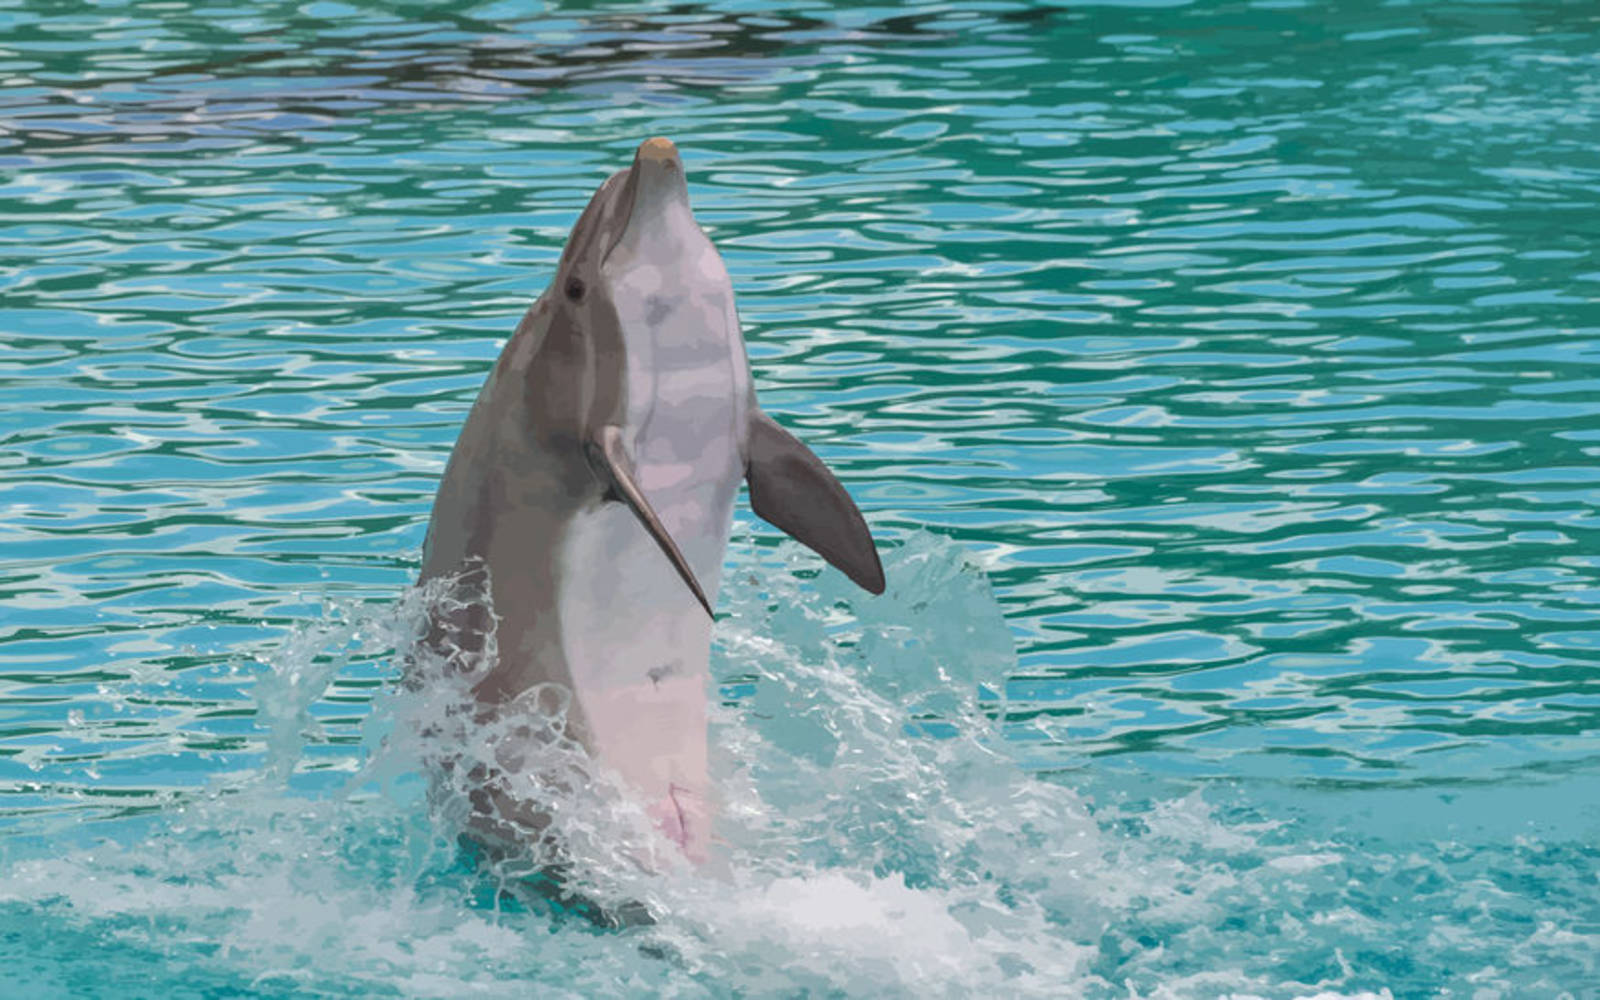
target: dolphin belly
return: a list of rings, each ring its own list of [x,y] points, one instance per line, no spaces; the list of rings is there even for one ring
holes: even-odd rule
[[[560,546],[558,612],[563,651],[583,733],[598,762],[614,771],[638,795],[660,828],[693,858],[703,858],[709,829],[707,754],[708,664],[712,624],[655,541],[623,504],[600,502],[573,518]],[[651,353],[652,368],[637,375],[653,382],[652,405],[639,413],[631,444],[639,483],[712,601],[716,599],[735,498],[743,475],[735,389],[744,358],[733,359],[702,329],[687,337],[672,323],[661,323]],[[688,316],[707,317],[694,303],[683,303]],[[723,317],[710,313],[719,328]]]

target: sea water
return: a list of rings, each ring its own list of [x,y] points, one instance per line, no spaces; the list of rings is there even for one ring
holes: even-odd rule
[[[1600,381],[1596,20],[1583,3],[940,3],[908,5],[172,3],[0,4],[0,997],[600,996],[1593,997],[1600,977],[1600,517]],[[427,783],[418,729],[443,696],[394,684],[432,594],[411,590],[433,489],[472,398],[592,189],[654,133],[678,141],[699,217],[730,265],[763,404],[838,469],[880,537],[890,590],[872,599],[741,511],[714,633],[718,859],[705,871],[680,866],[602,776],[561,803],[574,884],[594,899],[646,903],[655,923],[608,931],[465,855]]]

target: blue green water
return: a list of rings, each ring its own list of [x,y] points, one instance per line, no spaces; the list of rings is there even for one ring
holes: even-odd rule
[[[0,3],[0,997],[677,996],[1600,997],[1600,306],[1600,72],[1594,7],[1582,2],[1202,2],[699,5]],[[403,708],[390,689],[432,492],[469,403],[592,189],[655,133],[679,142],[698,214],[729,263],[763,403],[839,470],[883,542],[891,591],[868,601],[741,511],[717,636],[726,707],[713,732],[728,795],[723,873],[650,881],[662,923],[615,935],[503,906],[454,854],[399,765],[363,773]]]

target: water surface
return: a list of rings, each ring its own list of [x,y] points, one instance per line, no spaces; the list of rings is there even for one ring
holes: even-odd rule
[[[0,909],[8,995],[149,996],[853,993],[1195,996],[1588,996],[1600,974],[1600,629],[1600,470],[1600,227],[1595,14],[1585,3],[1070,3],[563,5],[173,3],[0,4]],[[737,890],[680,883],[654,945],[497,910],[404,790],[346,786],[386,730],[386,689],[433,490],[467,408],[516,319],[549,280],[566,233],[595,186],[653,133],[679,142],[698,214],[729,263],[763,403],[839,470],[884,543],[892,589],[863,601],[743,512],[731,559],[760,568],[725,589],[717,666],[730,705],[717,736],[750,817],[730,824]]]

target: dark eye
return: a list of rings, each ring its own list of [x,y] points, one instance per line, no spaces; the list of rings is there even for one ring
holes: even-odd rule
[[[586,289],[584,282],[579,277],[573,276],[568,279],[564,289],[566,297],[573,302],[578,302],[583,299]]]

